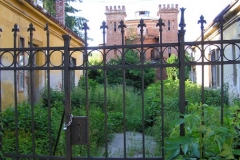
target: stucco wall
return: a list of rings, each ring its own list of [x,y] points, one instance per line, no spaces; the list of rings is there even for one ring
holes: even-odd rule
[[[47,47],[47,38],[46,31],[44,31],[44,28],[48,22],[50,34],[50,47],[63,46],[64,44],[62,35],[67,34],[71,36],[70,47],[79,47],[83,46],[83,42],[74,35],[69,34],[64,28],[50,19],[43,13],[39,11],[26,1],[6,0],[0,0],[0,20],[0,28],[4,31],[1,32],[0,45],[1,48],[12,48],[14,44],[12,29],[16,23],[19,28],[19,32],[17,32],[16,43],[16,48],[19,48],[20,38],[24,38],[24,47],[29,47],[30,37],[28,30],[30,22],[32,23],[35,29],[33,33],[33,43],[34,47]],[[2,106],[3,108],[10,105],[14,103],[14,80],[13,71],[1,71],[1,84]],[[34,96],[34,100],[37,101],[40,97],[43,90],[46,85],[46,70],[35,70],[33,71],[34,93],[30,93]],[[29,71],[25,70],[24,73],[24,90],[20,92],[17,91],[18,102],[29,100],[29,84],[30,76]],[[50,70],[50,86],[55,89],[61,89],[62,83],[62,70]],[[46,61],[45,51],[38,51],[33,53],[36,66],[43,66]],[[51,54],[50,60],[52,64],[56,66],[62,63],[62,54],[56,51]],[[9,53],[3,56],[1,60],[4,64],[11,64],[13,61],[12,55]],[[76,59],[76,65],[80,65],[83,63],[82,54],[83,53],[79,52],[71,55]],[[78,70],[79,71],[75,71],[75,85],[77,85],[79,79],[83,72]],[[24,54],[25,56],[25,67],[28,63],[29,52]],[[18,76],[18,70],[16,76],[16,79]],[[18,50],[17,54],[20,52]]]

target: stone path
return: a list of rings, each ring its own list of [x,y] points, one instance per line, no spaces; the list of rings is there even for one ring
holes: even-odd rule
[[[142,133],[134,132],[126,132],[126,147],[127,153],[126,151],[127,157],[143,157],[143,153],[142,146],[143,148],[142,139]],[[109,142],[108,147],[108,153],[109,157],[124,157],[124,134],[122,133],[118,133],[120,134],[114,134],[114,136],[111,142]],[[154,152],[156,148],[156,142],[155,142],[153,137],[147,136],[145,134],[145,156],[148,157],[154,157]]]

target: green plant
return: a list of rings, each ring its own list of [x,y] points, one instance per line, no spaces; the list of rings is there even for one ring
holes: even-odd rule
[[[142,83],[141,81],[142,69],[132,68],[130,68],[125,70],[125,75],[126,79],[125,79],[127,87],[128,86],[132,86],[139,90],[141,89]],[[122,73],[122,69],[110,69],[108,70],[107,71],[107,83],[110,85],[115,85],[122,84],[123,80]],[[145,68],[143,69],[144,73],[144,88],[145,88],[149,85],[155,81],[155,73],[156,73],[154,68]],[[125,65],[136,64],[139,62],[139,58],[138,53],[130,49],[126,51],[125,58]],[[104,72],[101,70],[89,70],[88,74],[89,78],[99,83],[99,84],[103,84],[104,80]],[[121,57],[117,57],[113,59],[111,59],[108,63],[108,65],[121,65],[123,61]]]
[[[179,68],[175,67],[167,67],[166,69],[169,81],[170,80],[174,80],[179,79]],[[179,61],[177,56],[175,54],[171,54],[171,56],[167,59],[167,63],[171,64],[180,63],[177,61]],[[191,68],[190,66],[186,66],[185,69],[185,80],[189,79],[189,76],[191,75],[189,75]],[[185,61],[189,61],[190,57],[186,54],[185,55],[185,59],[186,57]]]
[[[121,112],[109,112],[108,115],[108,129],[109,133],[119,133],[123,131],[123,113]]]
[[[219,107],[213,107],[206,105],[199,106],[198,104],[190,104],[188,108],[188,114],[185,115],[184,118],[179,120],[175,122],[175,126],[172,131],[171,135],[165,140],[165,144],[164,148],[167,152],[166,159],[180,158],[185,159],[195,158],[206,159],[234,159],[234,155],[240,155],[240,150],[235,148],[240,141],[239,137],[240,133],[234,128],[239,125],[239,121],[233,116],[238,107],[234,106],[225,109],[224,112],[227,114],[224,114],[224,123],[225,124],[221,125],[220,120],[220,115],[221,113]],[[179,136],[179,125],[185,123],[186,131],[186,136]],[[182,151],[182,155],[180,154]]]
[[[53,103],[54,105],[54,102],[58,101],[63,102],[64,98],[64,92],[57,90],[55,90],[51,88],[49,90],[46,88],[45,88],[42,95],[41,100],[42,98],[42,105],[45,107],[49,106],[48,105],[48,99],[50,100],[49,103],[50,101],[50,105],[51,107]]]

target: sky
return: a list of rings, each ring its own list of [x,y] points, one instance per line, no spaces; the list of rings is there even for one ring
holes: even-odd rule
[[[150,11],[150,16],[158,18],[157,16],[158,6],[161,4],[178,4],[178,8],[186,8],[184,14],[186,27],[185,28],[186,32],[185,37],[185,41],[193,41],[200,36],[200,26],[197,22],[202,14],[207,22],[204,27],[207,27],[213,20],[227,5],[231,3],[232,0],[83,0],[83,3],[72,3],[73,7],[81,10],[76,16],[84,17],[89,20],[88,25],[90,29],[87,35],[95,40],[88,42],[89,46],[96,46],[102,43],[103,36],[102,35],[102,30],[100,30],[100,25],[101,27],[102,22],[106,20],[105,11],[105,6],[125,6],[126,10],[127,16],[126,18],[134,16],[134,12],[141,10],[146,10]],[[178,19],[179,19],[178,23],[180,22],[180,18],[181,12],[179,12]]]

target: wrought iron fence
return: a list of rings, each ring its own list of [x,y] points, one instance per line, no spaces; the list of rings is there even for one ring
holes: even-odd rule
[[[124,41],[124,30],[125,26],[122,20],[119,26],[122,36],[122,44],[111,46],[106,45],[105,37],[107,26],[104,21],[101,27],[103,34],[103,46],[91,47],[87,46],[87,34],[88,26],[84,23],[85,43],[85,47],[70,47],[70,41],[71,39],[69,35],[63,35],[64,46],[54,47],[49,47],[49,33],[48,26],[45,27],[47,43],[47,47],[33,47],[33,36],[35,29],[31,23],[28,29],[30,38],[29,47],[23,48],[17,47],[17,33],[19,30],[16,24],[13,29],[13,38],[14,44],[13,48],[0,48],[0,74],[1,78],[0,85],[1,94],[0,99],[0,107],[2,115],[1,123],[8,119],[14,127],[9,129],[10,124],[5,124],[5,129],[1,127],[0,145],[3,156],[15,159],[111,159],[164,159],[165,151],[162,147],[159,154],[148,154],[148,142],[146,142],[145,127],[145,109],[146,105],[145,100],[145,68],[151,68],[158,69],[161,77],[163,77],[166,68],[175,67],[179,69],[179,102],[178,106],[180,119],[184,117],[187,98],[185,94],[185,68],[189,66],[193,68],[199,65],[202,69],[202,84],[201,101],[203,104],[205,100],[204,89],[204,67],[209,66],[218,65],[220,70],[221,106],[221,116],[219,119],[223,124],[224,106],[225,99],[224,92],[224,66],[229,65],[240,64],[240,57],[238,56],[231,60],[227,58],[229,53],[224,50],[230,45],[235,45],[239,51],[240,40],[223,40],[223,17],[219,18],[221,39],[216,41],[204,41],[204,29],[203,25],[205,22],[203,17],[198,21],[201,25],[201,41],[185,42],[184,38],[185,30],[184,14],[184,9],[181,9],[182,17],[179,25],[180,29],[178,32],[178,42],[174,43],[162,43],[162,20],[160,19],[157,25],[159,28],[160,41],[156,44],[144,44],[143,29],[145,25],[143,19],[138,26],[141,32],[140,37],[141,43],[126,45]],[[141,98],[140,104],[141,116],[140,114],[142,135],[140,140],[142,143],[140,157],[132,157],[128,155],[126,110],[129,105],[125,103],[127,98],[126,91],[127,86],[126,75],[126,71],[130,69],[136,69],[141,73],[140,84],[140,92],[138,93]],[[119,69],[122,75],[122,113],[123,149],[120,156],[111,156],[111,150],[108,146],[109,142],[109,125],[108,118],[109,112],[108,99],[109,95],[108,88],[107,73],[111,70],[116,70]],[[102,107],[104,115],[102,129],[104,130],[102,155],[98,157],[94,157],[91,153],[92,146],[89,142],[93,133],[89,130],[90,118],[89,120],[91,106],[89,89],[90,85],[88,74],[90,70],[101,70],[103,73],[103,89],[102,94],[103,98]],[[80,103],[83,108],[82,113],[72,116],[71,95],[73,91],[71,85],[72,85],[71,72],[82,71],[85,78],[83,82],[84,89],[83,94],[85,101]],[[64,101],[60,104],[53,104],[51,94],[52,82],[54,78],[50,75],[55,71],[61,71],[63,74],[63,80]],[[159,118],[161,122],[159,146],[164,147],[165,132],[165,116],[167,113],[164,107],[164,79],[161,78],[159,90]],[[38,103],[39,98],[36,93],[40,91],[36,86],[36,71],[44,71],[46,80],[46,97],[45,106],[39,106],[47,111],[45,115],[42,115],[42,109],[38,110]],[[25,104],[25,110],[20,106],[24,103],[19,103],[22,97],[19,97],[18,88],[23,82],[18,82],[21,72],[28,75],[28,93],[26,101],[30,102]],[[12,89],[12,96],[7,98],[13,99],[13,103],[7,105],[12,108],[13,117],[3,117],[6,109],[3,103],[3,96],[11,89]],[[175,50],[178,58],[178,63],[168,63],[164,57],[164,53],[168,51],[169,47]],[[219,53],[215,61],[211,61],[205,56],[206,50],[206,46],[215,46]],[[49,141],[45,142],[45,150],[43,154],[38,148],[42,135],[37,135],[39,130],[43,130],[43,134],[47,135]],[[122,60],[120,64],[109,63],[108,56],[114,52],[110,51],[117,51],[119,56]],[[158,58],[153,60],[147,60],[144,55],[148,49],[153,49],[157,52]],[[131,63],[125,60],[129,50],[134,50],[137,54],[135,63]],[[89,60],[94,51],[100,51],[101,61],[97,63],[93,63]],[[45,124],[39,125],[44,128],[36,128],[40,114],[46,119]],[[20,145],[27,144],[23,140],[30,141],[29,147],[31,151],[26,153]],[[36,63],[37,54],[42,54],[44,60],[41,65]],[[23,118],[21,112],[26,112],[27,124],[21,124],[20,118]],[[184,124],[180,124],[179,135],[184,137],[185,133]],[[8,88],[4,87],[4,81],[10,80],[14,88]],[[23,63],[20,60],[22,52],[28,56],[28,60]],[[73,55],[83,60],[82,63],[74,63],[72,59]],[[190,55],[200,52],[198,57],[187,59],[186,55]],[[53,57],[61,57],[61,62],[54,64]],[[64,143],[62,153],[58,151],[60,141]],[[58,110],[53,110],[53,105],[64,105]],[[61,115],[57,120],[54,114],[61,111]],[[23,126],[27,126],[28,134],[24,133]],[[25,134],[25,138],[30,137],[29,139],[20,139],[19,136]],[[78,154],[73,156],[73,151],[78,150]],[[60,125],[54,127],[56,121]],[[86,150],[83,156],[81,150]],[[5,152],[6,146],[9,152]],[[14,145],[9,147],[8,143]],[[80,147],[76,149],[73,145]],[[1,41],[5,38],[1,36]],[[11,133],[9,136],[5,133]]]

